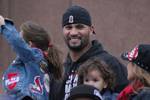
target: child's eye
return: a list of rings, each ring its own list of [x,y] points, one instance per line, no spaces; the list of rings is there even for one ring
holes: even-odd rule
[[[99,81],[97,79],[93,79],[94,83],[95,82]]]
[[[85,78],[85,82],[88,82],[90,80],[86,79]]]

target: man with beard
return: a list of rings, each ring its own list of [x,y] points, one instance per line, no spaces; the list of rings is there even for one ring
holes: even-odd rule
[[[94,29],[92,25],[91,18],[89,12],[85,9],[79,6],[71,6],[71,7],[67,9],[65,13],[63,14],[62,23],[64,39],[69,49],[69,51],[68,55],[64,64],[65,70],[64,80],[62,85],[61,92],[61,96],[59,96],[65,100],[66,100],[70,93],[70,89],[71,89],[76,86],[77,86],[78,80],[78,75],[77,71],[81,64],[82,64],[88,60],[89,59],[91,59],[95,57],[98,57],[99,59],[104,61],[109,65],[116,75],[116,88],[115,92],[120,92],[128,83],[127,79],[127,75],[126,68],[114,57],[104,50],[101,44],[96,40],[91,40],[90,36],[94,33]]]

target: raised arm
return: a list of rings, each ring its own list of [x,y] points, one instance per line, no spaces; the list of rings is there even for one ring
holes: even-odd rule
[[[23,39],[20,35],[18,31],[16,29],[12,21],[5,19],[1,16],[0,17],[0,32],[2,35],[8,42],[12,47],[15,52],[16,52],[17,56],[19,56],[21,59],[22,60],[25,62],[31,61],[35,60],[33,61],[40,61],[43,57],[43,56],[40,50],[35,48],[35,49],[29,47],[28,45]]]

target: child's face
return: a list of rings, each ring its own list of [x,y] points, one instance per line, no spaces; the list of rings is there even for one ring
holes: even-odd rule
[[[135,66],[136,68],[135,64],[134,64],[131,62],[129,62],[127,66],[128,76],[128,80],[133,80],[135,77],[134,70],[133,72],[134,68]]]
[[[100,72],[98,70],[94,69],[95,70],[91,70],[86,74],[88,75],[84,76],[83,83],[89,85],[91,85],[97,88],[101,91],[102,89],[107,87],[107,85],[101,76]]]

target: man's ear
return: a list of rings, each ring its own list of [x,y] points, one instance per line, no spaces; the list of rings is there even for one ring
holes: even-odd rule
[[[91,28],[90,37],[91,41],[98,39],[96,37],[96,35],[94,29],[94,27],[92,25]]]
[[[89,27],[91,28],[90,36],[91,34],[92,36],[95,32],[94,31],[94,26]]]

